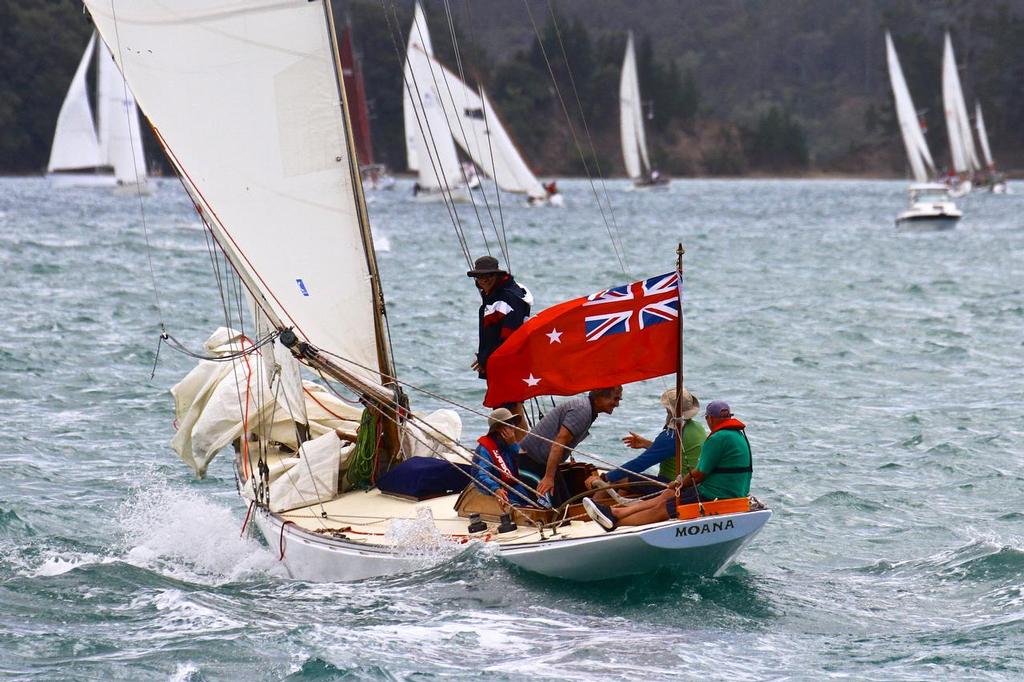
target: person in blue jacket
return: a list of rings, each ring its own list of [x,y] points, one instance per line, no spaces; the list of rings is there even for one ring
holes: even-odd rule
[[[474,466],[474,477],[478,488],[495,496],[505,503],[516,506],[533,505],[534,497],[520,479],[519,467],[520,449],[517,440],[522,420],[520,416],[503,407],[491,412],[488,418],[488,433],[478,439],[478,444],[473,457]]]

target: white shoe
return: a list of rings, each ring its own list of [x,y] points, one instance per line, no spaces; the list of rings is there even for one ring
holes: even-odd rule
[[[589,517],[598,524],[606,531],[611,531],[616,527],[617,523],[610,509],[606,506],[595,502],[587,496],[582,502],[584,508]]]

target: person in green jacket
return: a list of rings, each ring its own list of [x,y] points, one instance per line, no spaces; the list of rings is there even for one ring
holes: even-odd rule
[[[752,474],[752,454],[745,433],[745,425],[735,417],[726,401],[713,401],[706,406],[705,417],[711,432],[702,447],[697,466],[680,479],[676,479],[658,496],[634,505],[610,507],[585,497],[583,503],[588,515],[606,530],[611,530],[620,525],[635,526],[658,522],[677,517],[679,505],[716,499],[728,499],[748,496]]]
[[[676,438],[674,418],[676,407],[676,389],[665,390],[659,401],[666,411],[666,419],[662,432],[652,441],[631,431],[622,441],[630,448],[645,450],[641,454],[615,469],[588,481],[589,487],[603,487],[604,483],[617,483],[628,480],[631,484],[629,492],[648,494],[659,492],[664,487],[649,481],[653,479],[667,484],[677,477],[675,448]],[[699,411],[700,404],[697,398],[684,387],[680,415],[683,420],[683,454],[684,470],[689,470],[698,461],[707,433],[701,424],[693,419]],[[654,465],[660,466],[656,475],[636,476]],[[601,495],[597,499],[605,502],[605,496]]]

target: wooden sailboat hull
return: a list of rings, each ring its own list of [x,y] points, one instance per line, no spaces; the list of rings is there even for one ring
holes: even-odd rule
[[[578,537],[554,535],[540,541],[526,542],[517,541],[505,542],[488,536],[481,541],[497,546],[497,554],[504,560],[523,569],[550,577],[574,581],[596,581],[646,573],[663,568],[689,574],[717,576],[727,568],[744,546],[752,540],[771,517],[771,510],[762,510],[681,521],[672,521],[641,527],[624,527],[611,532]],[[279,555],[290,576],[296,579],[317,582],[352,581],[425,569],[460,552],[455,544],[454,552],[436,555],[396,550],[390,545],[355,542],[309,531],[288,522],[280,515],[256,508],[253,518],[272,551]],[[462,536],[466,550],[474,545]]]

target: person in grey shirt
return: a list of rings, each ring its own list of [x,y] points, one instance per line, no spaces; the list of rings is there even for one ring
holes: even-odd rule
[[[553,504],[561,504],[568,496],[566,486],[558,475],[558,465],[569,457],[577,446],[589,436],[589,429],[600,413],[611,414],[621,401],[622,386],[591,390],[586,396],[580,396],[564,402],[545,415],[543,419],[535,425],[522,441],[520,445],[523,456],[520,463],[520,469],[531,472],[539,478],[537,490],[541,496],[555,490]]]

